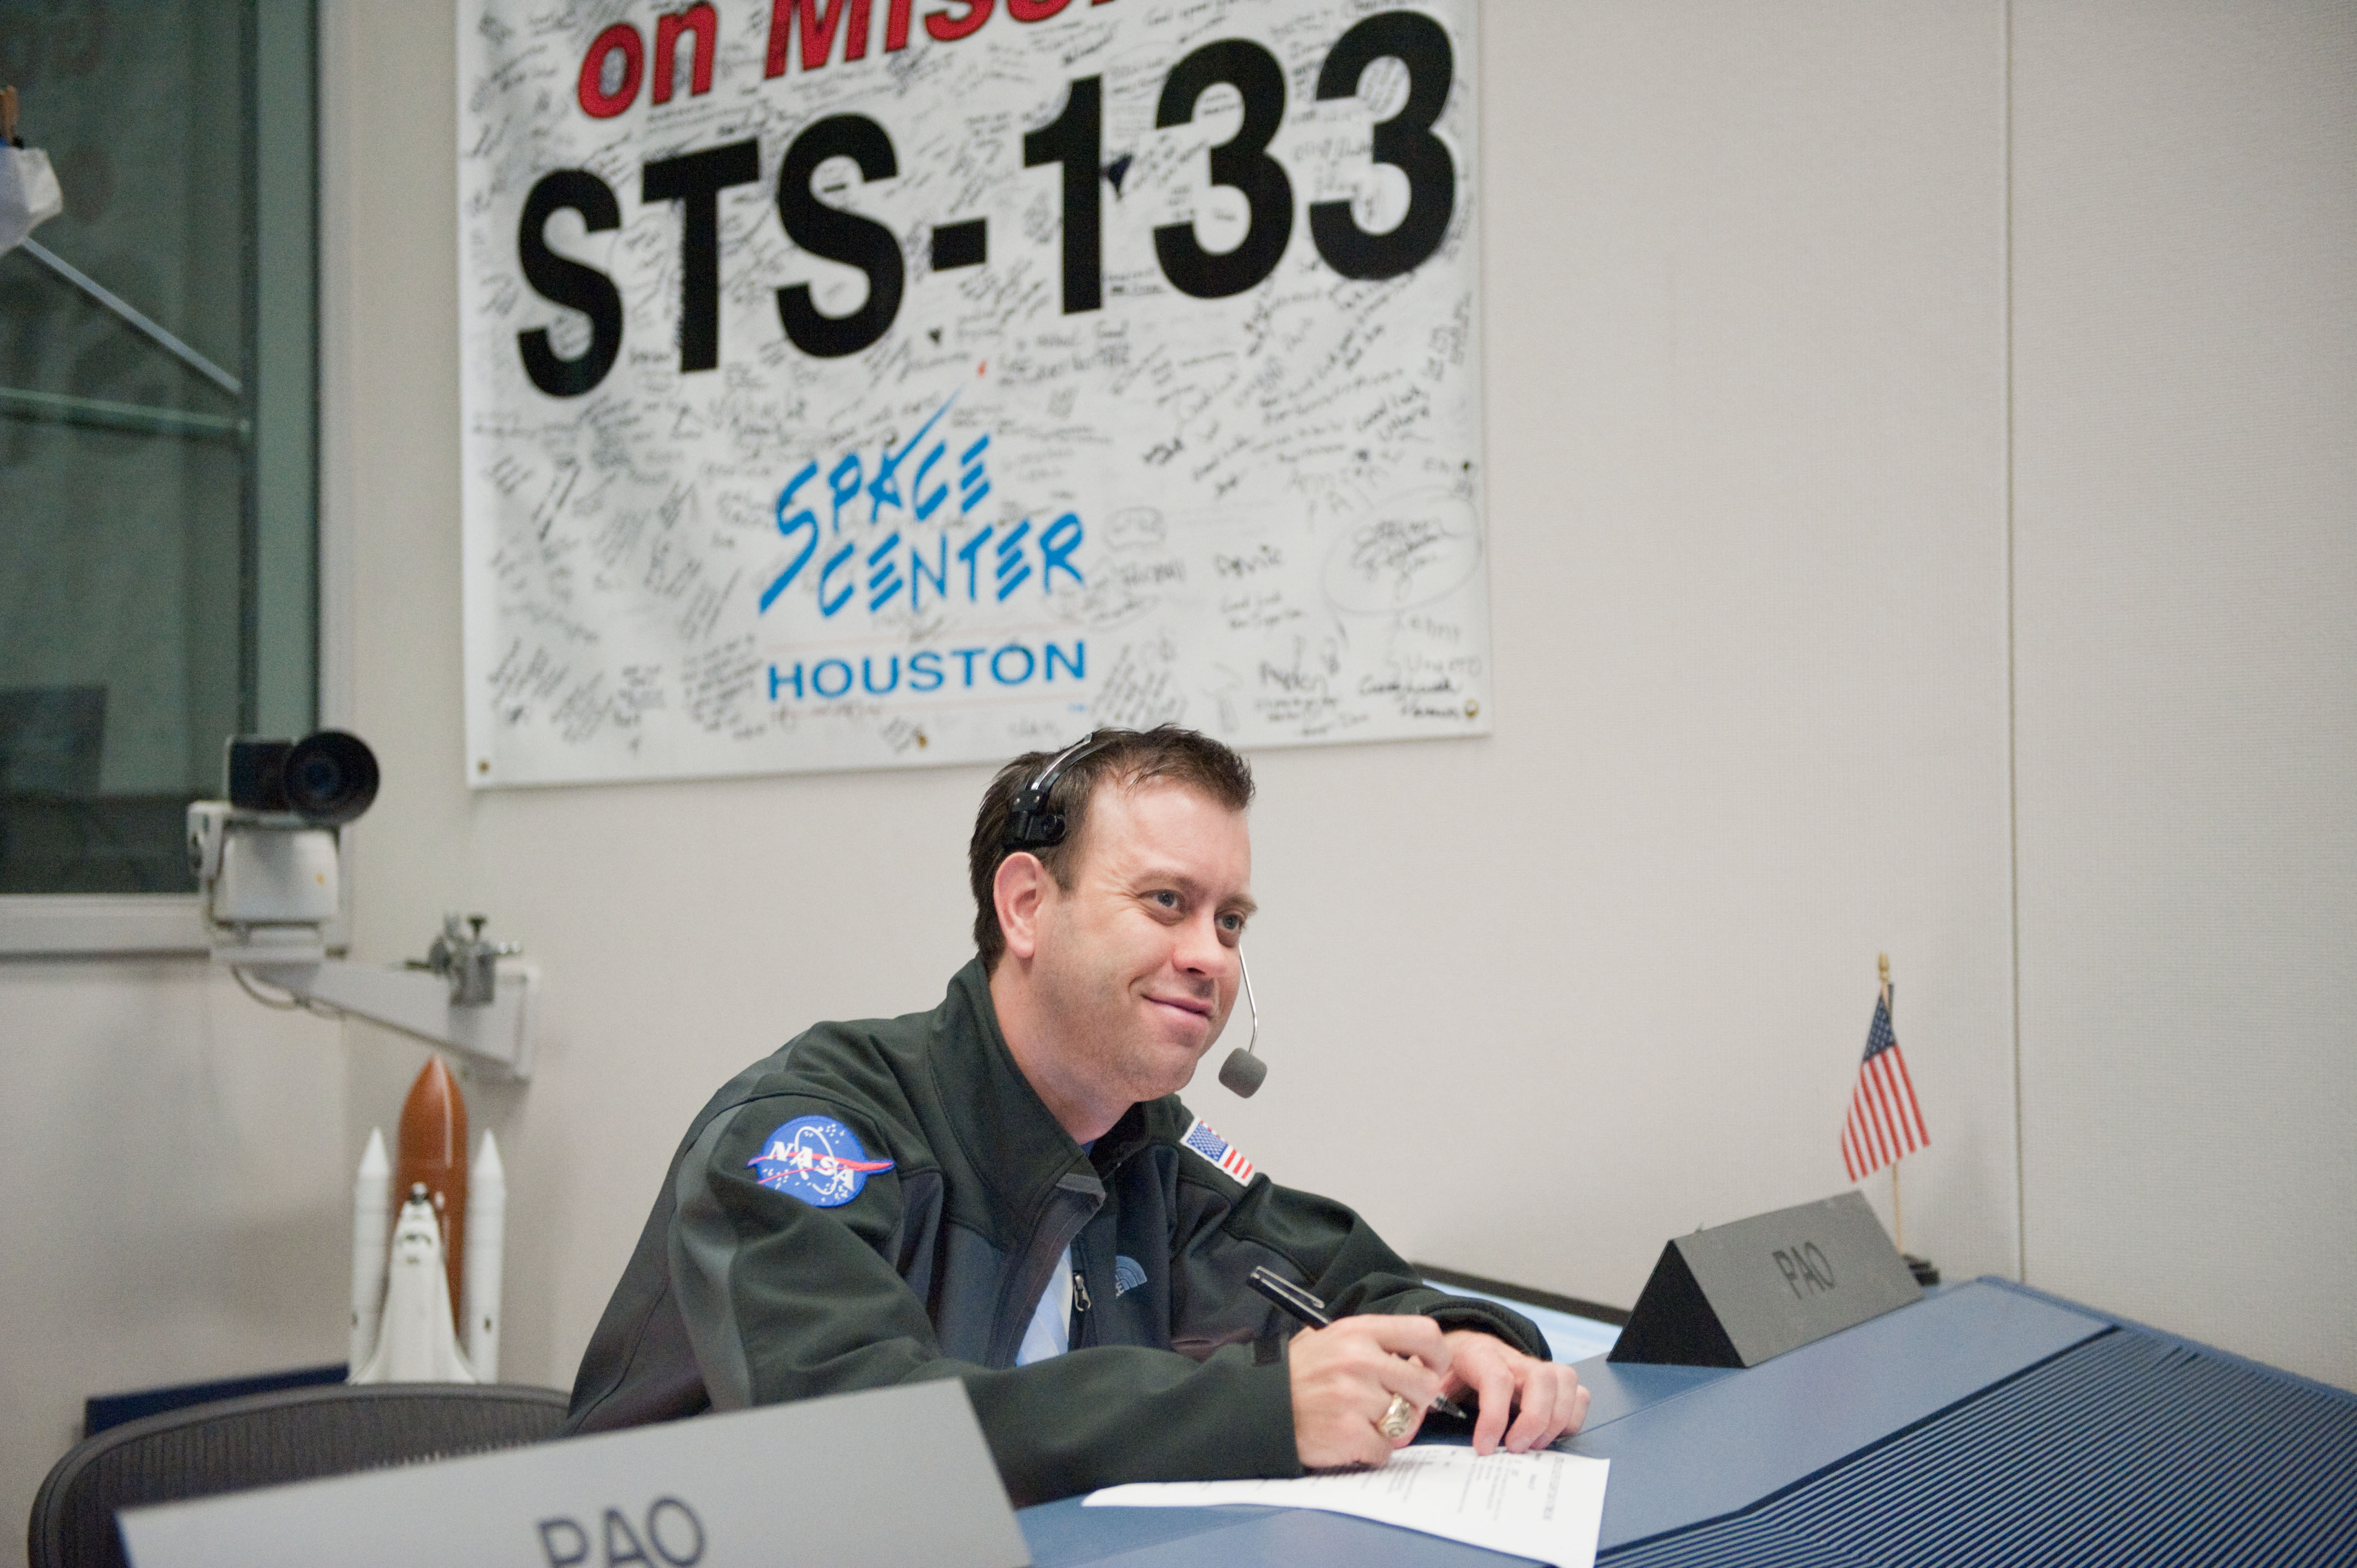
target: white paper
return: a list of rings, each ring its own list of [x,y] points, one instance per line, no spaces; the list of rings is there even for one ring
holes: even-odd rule
[[[1084,1506],[1186,1507],[1235,1504],[1318,1509],[1372,1520],[1566,1568],[1591,1568],[1595,1557],[1609,1462],[1552,1451],[1477,1456],[1469,1447],[1431,1444],[1399,1450],[1383,1468],[1280,1479],[1132,1484],[1100,1490],[1086,1498]]]

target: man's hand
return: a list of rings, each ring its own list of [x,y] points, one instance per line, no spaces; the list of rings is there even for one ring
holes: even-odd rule
[[[1471,1442],[1477,1454],[1490,1454],[1502,1444],[1509,1452],[1524,1453],[1545,1447],[1564,1434],[1581,1428],[1591,1397],[1570,1367],[1538,1360],[1493,1336],[1475,1329],[1448,1332],[1445,1392],[1453,1398],[1469,1391],[1480,1399],[1480,1410]],[[1508,1426],[1510,1412],[1515,1412],[1511,1431]]]
[[[1287,1350],[1297,1448],[1303,1466],[1313,1468],[1383,1464],[1392,1451],[1411,1442],[1450,1367],[1450,1344],[1432,1318],[1369,1314],[1344,1318],[1323,1329],[1304,1329],[1290,1340]],[[1407,1431],[1397,1440],[1387,1439],[1377,1428],[1395,1395],[1406,1399],[1415,1412]]]

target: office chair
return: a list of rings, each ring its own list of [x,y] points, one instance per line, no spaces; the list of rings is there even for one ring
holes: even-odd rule
[[[279,1391],[171,1411],[104,1431],[79,1444],[55,1465],[37,1496],[28,1523],[28,1568],[127,1568],[115,1520],[115,1509],[531,1444],[552,1436],[566,1411],[567,1395],[554,1390],[513,1385],[374,1384],[317,1386]]]

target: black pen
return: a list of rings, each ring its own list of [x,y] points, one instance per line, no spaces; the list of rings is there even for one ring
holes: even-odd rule
[[[1323,1329],[1333,1324],[1321,1298],[1264,1266],[1254,1268],[1247,1282],[1258,1294],[1309,1327]],[[1462,1420],[1471,1419],[1467,1412],[1444,1396],[1435,1396],[1429,1409]]]

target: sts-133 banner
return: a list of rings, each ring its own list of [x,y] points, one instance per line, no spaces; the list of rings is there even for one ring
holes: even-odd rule
[[[663,8],[619,0],[461,0],[458,137],[468,777],[486,786],[996,760],[1111,724],[1188,723],[1243,746],[1474,734],[1488,730],[1489,648],[1478,396],[1474,0],[759,0]]]

